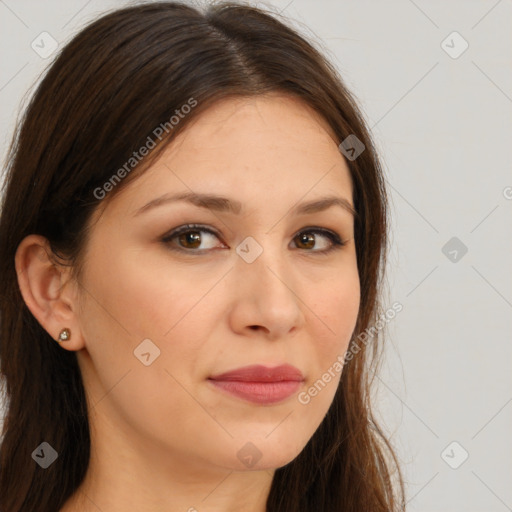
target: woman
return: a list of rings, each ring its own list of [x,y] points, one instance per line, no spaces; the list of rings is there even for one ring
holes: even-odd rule
[[[379,295],[386,248],[386,192],[378,158],[355,102],[332,66],[312,46],[277,17],[251,7],[226,2],[201,10],[180,3],[164,2],[129,7],[107,14],[86,27],[62,50],[37,89],[10,150],[0,224],[1,324],[0,355],[7,405],[0,456],[0,511],[183,511],[403,511],[402,481],[393,451],[371,415],[368,362],[376,363],[377,337],[355,339],[376,323],[381,310]]]

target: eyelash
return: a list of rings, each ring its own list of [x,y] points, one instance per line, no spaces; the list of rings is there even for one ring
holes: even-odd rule
[[[188,224],[179,227],[164,235],[161,240],[169,249],[190,254],[207,252],[213,249],[204,249],[200,250],[183,248],[184,247],[173,247],[170,243],[173,239],[183,234],[191,232],[206,232],[211,234],[220,239],[219,234],[215,231],[203,225],[197,224]],[[340,238],[338,234],[332,231],[322,228],[311,226],[302,229],[294,235],[294,239],[301,234],[308,233],[320,234],[328,238],[332,244],[328,249],[318,250],[310,250],[304,249],[304,251],[319,254],[327,254],[344,246],[345,246],[346,242]]]

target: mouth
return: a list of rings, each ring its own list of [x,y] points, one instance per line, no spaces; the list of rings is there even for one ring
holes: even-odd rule
[[[283,365],[272,368],[261,365],[252,365],[209,377],[209,381],[218,389],[222,391],[253,403],[264,404],[271,404],[280,402],[285,400],[295,393],[300,387],[305,378],[298,369],[290,365]]]

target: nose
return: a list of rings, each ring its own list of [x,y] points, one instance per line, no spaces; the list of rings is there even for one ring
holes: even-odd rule
[[[242,334],[256,335],[254,331],[263,333],[266,338],[272,340],[280,339],[295,333],[304,324],[303,303],[297,293],[297,277],[290,266],[286,261],[286,254],[278,254],[279,250],[266,249],[250,264],[238,255],[231,275],[233,290],[229,321],[233,331]]]

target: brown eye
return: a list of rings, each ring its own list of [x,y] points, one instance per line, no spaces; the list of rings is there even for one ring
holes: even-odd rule
[[[314,247],[315,243],[315,236],[310,233],[302,233],[296,237],[298,247],[301,248],[306,249],[310,249]]]
[[[192,253],[201,253],[215,249],[230,249],[220,239],[218,234],[212,230],[201,225],[188,224],[175,229],[161,239],[170,249]],[[324,254],[341,247],[345,245],[337,233],[321,228],[308,228],[297,234],[292,240],[295,248],[311,253]]]
[[[313,253],[327,253],[346,244],[337,234],[331,231],[319,228],[310,228],[312,229],[304,230],[295,236],[293,240],[296,247]]]
[[[190,249],[194,249],[200,246],[201,242],[201,237],[198,231],[194,231],[196,232],[190,231],[180,235],[178,238],[180,245],[186,248]]]
[[[161,239],[170,249],[199,253],[213,249],[226,248],[225,244],[221,242],[218,235],[212,230],[206,227],[194,224],[181,226],[173,230]]]

